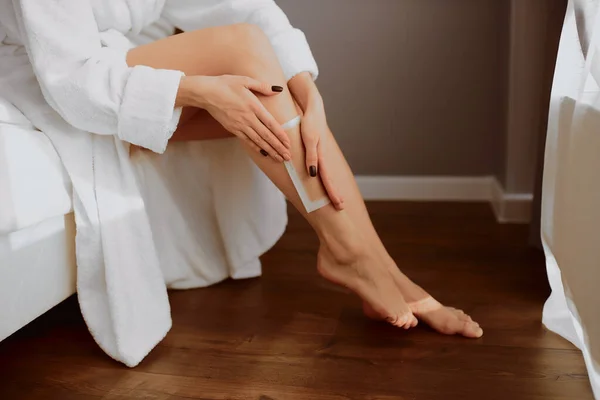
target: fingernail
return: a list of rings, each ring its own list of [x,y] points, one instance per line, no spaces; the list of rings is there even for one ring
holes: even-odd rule
[[[314,165],[309,167],[309,172],[311,177],[315,177],[317,176],[317,172],[316,165],[315,167]]]
[[[284,153],[284,158],[286,161],[290,161],[291,159],[291,155],[286,153],[285,155]]]
[[[268,157],[268,153],[263,149],[261,149],[260,152],[262,155],[266,157],[267,155]]]
[[[275,85],[271,87],[272,91],[277,92],[282,92],[284,87]]]

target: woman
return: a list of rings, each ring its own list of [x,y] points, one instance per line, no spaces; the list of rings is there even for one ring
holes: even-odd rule
[[[78,290],[81,307],[92,334],[108,355],[134,366],[169,331],[170,319],[164,286],[183,288],[205,286],[229,277],[240,278],[260,275],[258,257],[278,239],[286,223],[284,199],[264,177],[268,177],[312,225],[321,242],[317,267],[322,277],[353,290],[363,301],[365,314],[406,329],[415,326],[418,318],[442,333],[481,337],[482,329],[461,311],[440,304],[401,273],[385,249],[373,227],[350,170],[327,125],[322,99],[314,83],[318,70],[302,32],[294,28],[272,0],[187,1],[183,0],[64,0],[60,1],[4,0],[0,20],[5,36],[0,54],[0,95],[5,96],[53,141],[73,181],[77,234]],[[296,172],[312,197],[328,196],[330,203],[308,214],[282,161],[306,164]],[[285,130],[281,125],[302,114],[302,123]],[[169,36],[177,26],[186,33]],[[251,159],[263,173],[248,163]]]

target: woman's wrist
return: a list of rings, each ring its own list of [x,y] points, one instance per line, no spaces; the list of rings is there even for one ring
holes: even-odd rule
[[[324,109],[323,105],[323,101],[317,87],[314,82],[309,72],[301,72],[288,81],[288,87],[292,95],[304,113],[320,112]]]
[[[182,76],[179,85],[176,97],[175,106],[176,108],[181,107],[187,106],[191,106],[193,102],[193,93],[192,86],[190,81],[190,77],[186,76]]]
[[[307,96],[306,105],[303,109],[304,113],[324,113],[324,107],[322,98],[320,93],[316,92],[311,94]]]
[[[183,76],[181,79],[178,90],[175,103],[175,107],[183,107],[188,106],[205,109],[210,104],[209,100],[212,87],[215,83],[213,77],[196,75],[197,76]]]

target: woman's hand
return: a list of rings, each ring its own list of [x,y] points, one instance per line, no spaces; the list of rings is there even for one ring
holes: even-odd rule
[[[272,86],[248,77],[228,75],[220,76],[187,76],[182,78],[178,95],[178,105],[189,105],[205,109],[227,130],[247,143],[258,152],[264,155],[269,155],[280,162],[291,159],[290,141],[286,133],[279,124],[258,99],[254,92],[267,96],[276,95],[284,89],[279,86]]]
[[[329,161],[325,155],[328,154],[327,147],[330,143],[331,134],[327,125],[323,101],[315,84],[313,78],[309,72],[300,72],[288,81],[288,86],[292,95],[304,113],[301,125],[301,135],[306,151],[306,167],[310,176],[314,177],[319,176],[332,203],[336,209],[341,210],[344,208],[343,199],[335,186],[330,173]]]
[[[336,188],[330,174],[328,161],[325,155],[327,153],[326,149],[329,144],[329,128],[326,121],[325,113],[323,107],[313,107],[307,108],[302,118],[301,129],[301,136],[306,152],[306,167],[309,175],[313,177],[320,176],[322,182],[329,198],[336,209],[341,210],[344,208],[343,199]]]

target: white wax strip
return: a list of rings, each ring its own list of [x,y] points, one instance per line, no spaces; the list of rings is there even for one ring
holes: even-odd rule
[[[299,125],[301,121],[301,116],[296,116],[296,117],[287,122],[282,125],[282,127],[284,130],[288,130],[295,127]]]
[[[330,201],[328,197],[313,201],[309,197],[295,168],[291,161],[284,161],[284,164],[288,173],[305,208],[307,213],[310,213],[319,209],[330,203]],[[288,130],[298,126],[301,121],[301,116],[296,116],[296,117],[282,125],[283,130]]]

